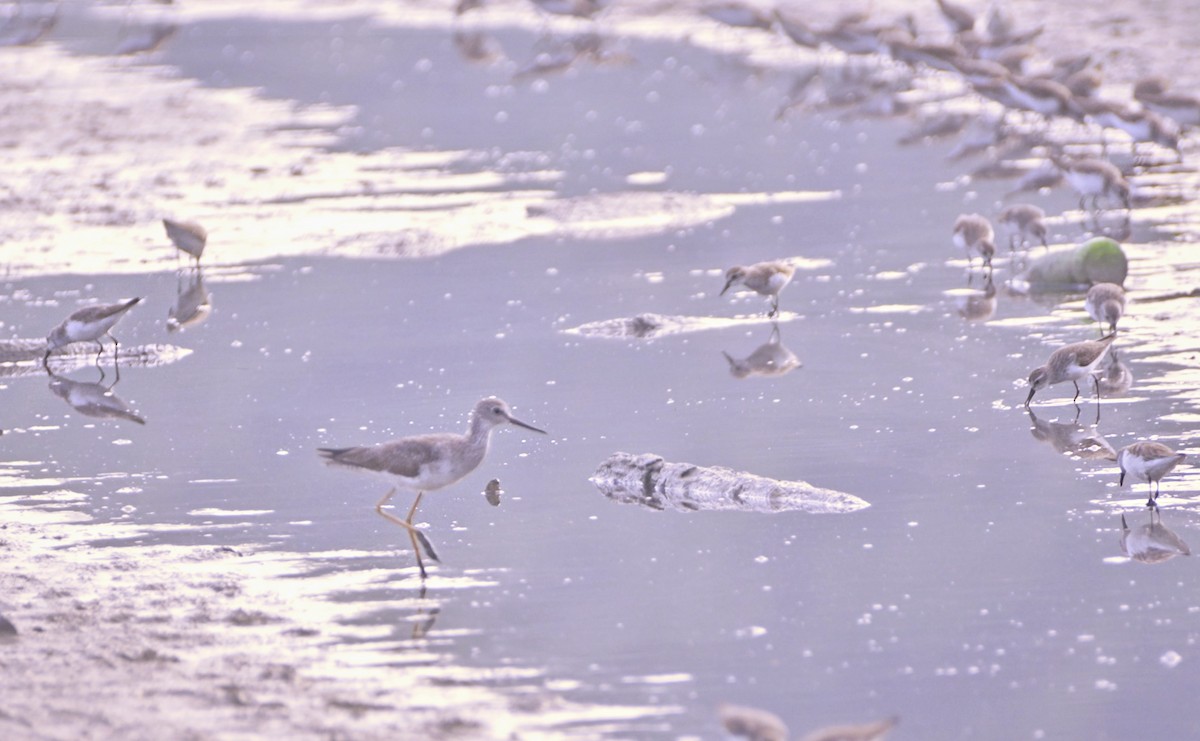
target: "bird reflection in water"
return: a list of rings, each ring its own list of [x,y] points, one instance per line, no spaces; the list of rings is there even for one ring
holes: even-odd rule
[[[202,268],[197,267],[186,271],[182,271],[178,274],[177,285],[177,296],[175,304],[168,310],[167,329],[173,332],[198,325],[207,319],[212,310],[211,297],[204,285]]]
[[[580,63],[589,62],[596,65],[605,65],[609,64],[626,65],[633,61],[629,54],[621,50],[612,49],[606,39],[598,34],[589,32],[574,35],[568,38],[549,37],[541,43],[542,49],[535,49],[534,59],[514,73],[512,78],[514,82],[519,82],[546,77],[564,72]]]
[[[736,359],[727,353],[722,352],[729,364],[731,373],[735,378],[742,379],[751,376],[773,377],[785,375],[803,365],[795,354],[782,345],[778,323],[773,322],[768,340],[743,359]]]
[[[961,294],[958,298],[958,313],[964,320],[973,322],[985,321],[994,317],[997,307],[997,294],[992,275],[989,271],[986,275],[984,288],[979,291],[973,291]]]
[[[132,411],[127,404],[113,393],[112,388],[120,381],[119,366],[114,379],[108,386],[104,384],[105,373],[101,370],[100,381],[90,383],[80,382],[49,372],[50,378],[49,388],[51,392],[65,401],[80,414],[96,418],[117,418],[131,421],[144,425],[146,420]]]
[[[1078,422],[1081,410],[1077,405],[1075,417],[1070,423],[1043,420],[1038,418],[1030,407],[1026,409],[1032,424],[1031,433],[1035,439],[1050,444],[1056,452],[1087,460],[1101,460],[1114,461],[1118,458],[1115,448],[1100,434],[1095,425],[1086,427]]]
[[[499,43],[492,37],[481,32],[456,30],[453,35],[453,41],[455,48],[463,59],[470,63],[485,64],[489,65],[504,60],[505,54]]]
[[[175,305],[167,310],[167,330],[173,332],[196,326],[208,319],[212,309],[211,297],[208,290],[204,288],[204,270],[198,268],[180,272],[175,287]]]
[[[422,582],[417,599],[423,604],[408,618],[412,623],[411,640],[419,640],[425,638],[435,623],[440,612],[440,603],[436,601],[426,602],[427,586]]]
[[[1102,395],[1106,397],[1122,395],[1128,392],[1132,385],[1134,379],[1130,367],[1119,359],[1115,348],[1110,351],[1105,367],[1096,378]]]
[[[1121,520],[1122,531],[1120,541],[1122,552],[1132,560],[1147,564],[1161,563],[1181,555],[1186,556],[1190,555],[1190,548],[1176,533],[1162,524],[1161,513],[1155,508],[1150,510],[1148,523],[1131,529],[1122,513]]]
[[[725,731],[733,736],[758,741],[787,741],[789,734],[788,726],[776,715],[768,711],[752,707],[723,703],[718,708],[718,717]],[[850,724],[822,727],[803,736],[800,741],[882,741],[899,722],[899,718],[894,716],[876,722],[860,724]]]

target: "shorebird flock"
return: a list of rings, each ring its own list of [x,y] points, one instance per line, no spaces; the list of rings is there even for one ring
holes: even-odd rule
[[[112,333],[112,329],[133,307],[142,301],[141,296],[109,304],[89,305],[74,311],[47,335],[43,365],[49,373],[49,362],[53,353],[73,343],[95,342],[98,348],[97,362],[104,352],[103,338],[108,337],[113,343],[114,363],[119,362],[119,342]],[[176,248],[194,259],[194,269],[199,272],[200,262],[207,240],[207,233],[201,226],[193,222],[179,222],[163,218],[163,225],[169,239]],[[177,329],[182,325],[176,316],[177,306],[169,310],[168,328]]]
[[[1172,90],[1162,77],[1122,82],[1104,80],[1099,57],[1087,52],[1058,58],[1036,47],[1044,27],[1021,28],[1001,3],[993,3],[983,15],[951,0],[931,0],[946,25],[945,32],[922,33],[911,14],[887,22],[860,10],[846,13],[828,25],[818,26],[796,9],[733,1],[702,4],[701,13],[712,21],[748,33],[770,34],[816,54],[821,64],[799,77],[776,114],[780,120],[800,108],[844,111],[851,116],[917,115],[918,123],[902,144],[955,135],[962,136],[949,158],[959,160],[978,155],[988,160],[971,172],[971,178],[1019,177],[1009,195],[1035,192],[1065,183],[1077,193],[1082,226],[1103,234],[1102,216],[1117,209],[1124,226],[1114,236],[1126,235],[1134,206],[1153,197],[1138,193],[1131,178],[1163,165],[1183,164],[1181,141],[1200,124],[1200,97]],[[1099,339],[1071,342],[1053,351],[1045,363],[1029,374],[1026,408],[1041,389],[1070,381],[1079,399],[1081,381],[1094,385],[1098,417],[1102,380],[1119,374],[1114,344],[1126,304],[1124,287],[1108,282],[1089,287],[1084,310],[1107,334]],[[1009,266],[1017,265],[1017,255],[1038,247],[1050,252],[1048,216],[1040,206],[1022,201],[1004,206],[998,214],[964,213],[951,225],[952,242],[966,258],[969,279],[978,255],[987,274],[985,295],[976,302],[994,308],[993,260],[996,256],[996,224],[1008,246]],[[786,262],[768,261],[727,269],[722,294],[739,285],[770,299],[769,318],[778,315],[780,293],[794,276]],[[1118,453],[1122,485],[1126,474],[1154,485],[1183,458],[1159,443],[1138,441]],[[532,0],[540,12],[593,20],[616,4],[594,0]],[[922,76],[961,86],[953,101],[928,97],[926,90],[945,87],[918,84]],[[1130,148],[1123,170],[1108,156],[1113,135]],[[483,0],[459,3],[458,13],[485,5]],[[1156,507],[1157,486],[1147,502]],[[1077,217],[1065,213],[1056,219],[1065,222]]]
[[[944,33],[923,33],[911,15],[884,22],[865,12],[851,12],[819,28],[795,10],[734,2],[704,4],[700,12],[712,21],[748,33],[764,33],[815,54],[819,64],[796,81],[775,117],[781,120],[799,108],[841,109],[860,116],[917,115],[918,123],[902,144],[959,134],[962,138],[949,157],[956,160],[983,154],[989,161],[972,172],[972,177],[1020,177],[1012,194],[1069,184],[1078,195],[1080,211],[1100,230],[1101,214],[1120,208],[1126,221],[1141,198],[1130,177],[1166,162],[1181,163],[1187,133],[1200,125],[1200,98],[1171,89],[1160,77],[1134,81],[1130,98],[1103,97],[1099,92],[1115,87],[1106,83],[1097,60],[1088,54],[1057,58],[1044,54],[1034,45],[1043,27],[1021,29],[1001,4],[993,4],[983,16],[949,0],[932,0],[947,25]],[[417,493],[406,519],[383,512],[394,488],[375,505],[378,513],[408,531],[423,578],[422,552],[437,561],[432,544],[411,521],[424,493],[450,486],[475,469],[485,457],[491,430],[502,423],[544,432],[515,418],[504,401],[488,397],[474,406],[467,433],[416,436],[371,446],[320,449],[330,465],[389,476],[395,485]],[[1111,370],[1118,327],[1127,306],[1122,286],[1101,283],[1089,289],[1084,309],[1107,334],[1100,338],[1069,343],[1055,350],[1028,377],[1027,409],[1039,391],[1070,380],[1078,402],[1081,381],[1091,381],[1099,404],[1102,374]],[[120,350],[112,328],[142,299],[136,298],[77,310],[48,334],[43,362],[48,369],[52,354],[71,343],[96,342],[102,356],[106,337]],[[1151,488],[1147,504],[1155,508],[1159,483],[1185,457],[1156,442],[1139,440],[1116,456],[1122,477],[1144,480]],[[994,215],[1014,264],[1016,252],[1049,247],[1048,217],[1040,206],[1015,202]],[[969,276],[977,254],[987,275],[987,297],[994,301],[993,267],[997,234],[987,213],[964,213],[950,228],[952,242],[967,259]],[[721,296],[737,285],[769,299],[768,319],[778,316],[780,295],[793,279],[794,267],[784,261],[772,260],[727,269]],[[169,240],[199,268],[209,235],[195,222],[162,220]],[[617,3],[598,0],[530,0],[540,14],[595,20]],[[950,106],[946,97],[929,98],[931,86],[916,84],[923,75],[957,82],[971,106]],[[586,52],[596,58],[604,42],[593,34],[572,46],[576,55],[565,63],[533,68],[535,74],[556,73]],[[1117,133],[1129,146],[1131,164],[1124,170],[1107,158],[1109,134]],[[1101,145],[1079,144],[1080,139],[1053,135],[1063,124],[1086,128]],[[193,310],[207,305],[201,282],[196,280],[188,306]],[[486,0],[459,0],[453,10],[458,16],[486,5]],[[1035,160],[1042,164],[1025,169],[1011,162]],[[184,324],[172,309],[173,329]]]

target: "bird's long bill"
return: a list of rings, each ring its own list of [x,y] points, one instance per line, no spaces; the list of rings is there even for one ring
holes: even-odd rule
[[[1025,407],[1028,408],[1036,392],[1036,388],[1032,386],[1030,391],[1025,402]]]
[[[1124,477],[1125,479],[1126,472],[1122,469],[1120,472],[1119,482],[1119,486],[1123,487]]]
[[[727,282],[722,290],[719,295],[724,295],[734,283],[736,281],[731,277]]]
[[[513,417],[507,417],[509,423],[529,430],[543,434],[547,434],[545,431],[523,422]]]

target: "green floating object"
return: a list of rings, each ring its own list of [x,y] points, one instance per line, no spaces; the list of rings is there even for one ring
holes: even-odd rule
[[[1128,262],[1122,248],[1115,240],[1105,237],[1096,237],[1074,248],[1054,251],[1034,260],[1021,278],[1028,283],[1030,292],[1076,291],[1084,290],[1097,283],[1114,283],[1122,286],[1128,271]]]

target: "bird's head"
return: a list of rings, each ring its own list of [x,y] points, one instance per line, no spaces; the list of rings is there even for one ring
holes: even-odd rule
[[[60,326],[54,329],[47,337],[47,352],[51,352],[69,343],[69,339],[67,336],[65,327]]]
[[[1025,404],[1027,408],[1037,391],[1047,385],[1048,371],[1044,366],[1033,370],[1028,379],[1030,389]]]
[[[746,270],[744,267],[737,266],[727,269],[725,275],[726,281],[725,285],[720,294],[721,295],[728,291],[730,287],[744,280],[746,276]]]

